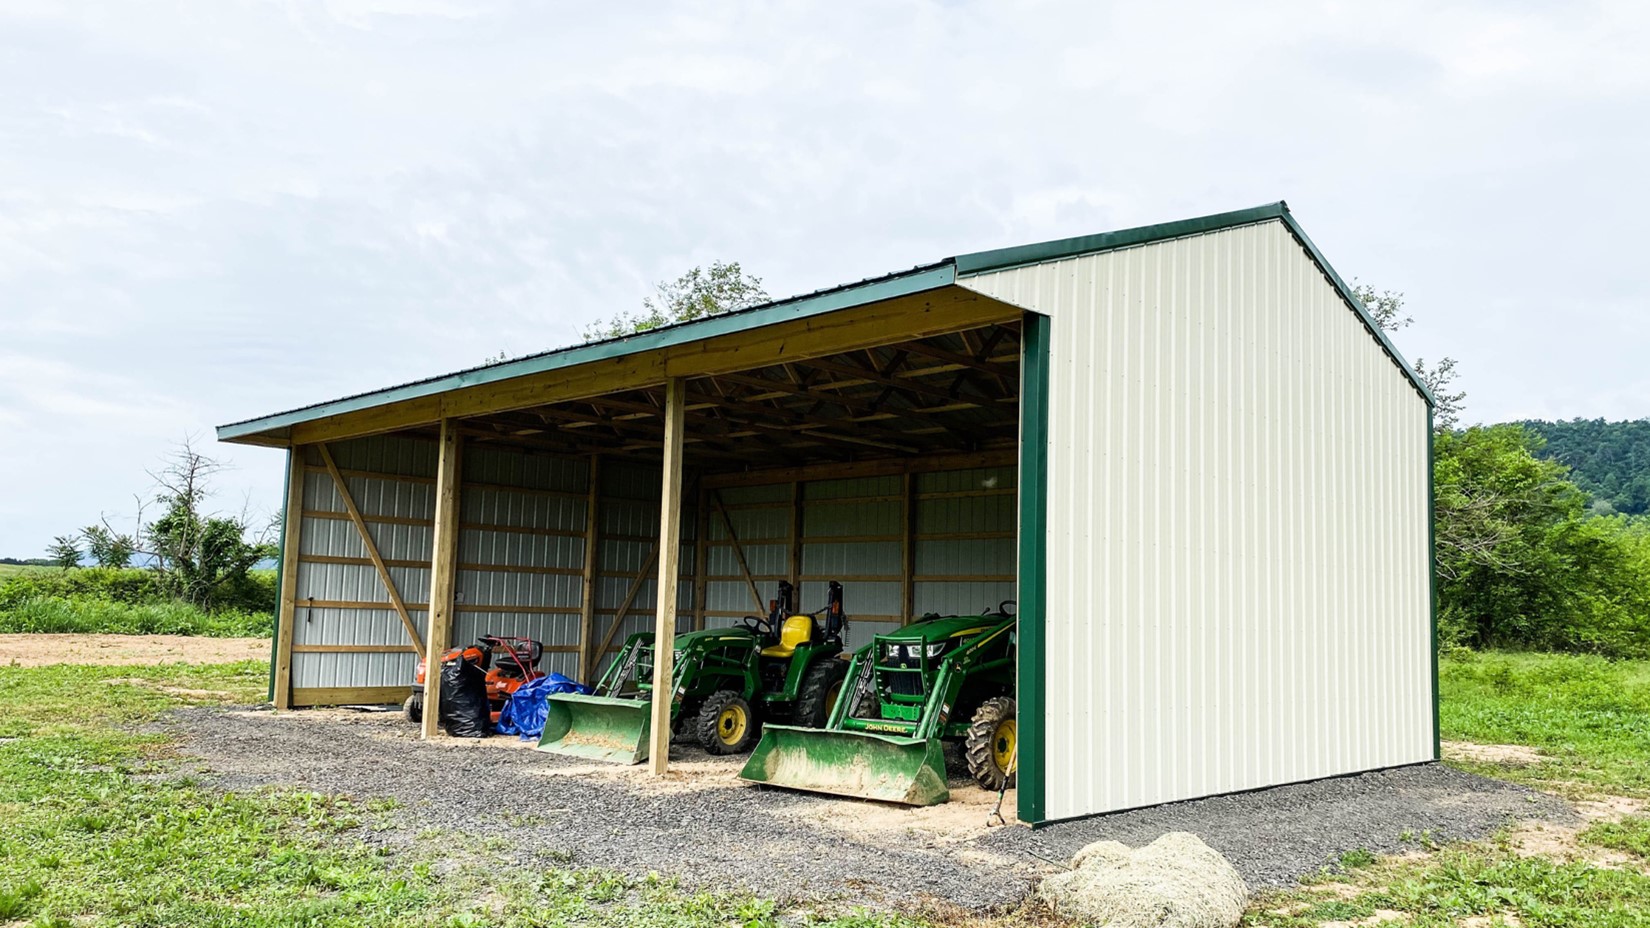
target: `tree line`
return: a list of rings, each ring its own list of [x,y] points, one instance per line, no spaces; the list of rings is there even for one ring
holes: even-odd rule
[[[1650,513],[1650,419],[1611,422],[1600,419],[1577,418],[1566,421],[1523,420],[1519,423],[1544,441],[1542,454],[1568,467],[1573,480],[1590,498],[1590,508],[1602,514],[1620,514],[1642,516]]]

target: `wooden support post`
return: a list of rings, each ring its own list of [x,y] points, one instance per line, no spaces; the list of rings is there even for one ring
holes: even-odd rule
[[[701,478],[697,495],[696,516],[696,545],[693,601],[694,605],[694,630],[701,630],[705,629],[705,613],[708,607],[708,539],[710,520],[708,501],[709,495],[703,487]]]
[[[300,566],[299,561],[305,479],[304,446],[296,446],[289,449],[288,468],[288,481],[285,500],[283,543],[274,662],[272,668],[274,687],[272,698],[276,710],[291,709],[292,681],[292,653],[296,613],[296,593]]]
[[[596,594],[595,584],[599,551],[599,477],[600,455],[590,455],[586,501],[587,511],[584,541],[584,558],[581,576],[581,613],[578,664],[580,681],[592,685],[594,674],[592,669],[598,662],[600,656],[594,653],[595,619],[594,615]]]
[[[461,446],[456,422],[444,418],[440,424],[439,450],[435,497],[430,594],[428,608],[426,689],[422,720],[422,737],[428,739],[436,735],[440,704],[441,658],[448,648],[456,593],[459,525],[459,474]]]
[[[903,480],[902,553],[902,625],[907,624],[915,618],[915,587],[914,578],[916,573],[915,554],[915,531],[917,495],[914,488],[915,476],[907,472]]]
[[[392,607],[400,619],[414,648],[422,658],[426,654],[416,627],[392,577],[342,475],[339,470],[327,444],[319,443],[316,447],[344,505],[347,513],[357,531],[367,554],[387,592]]]
[[[682,481],[682,456],[685,403],[685,380],[672,377],[665,386],[665,423],[660,528],[650,741],[650,769],[653,776],[663,776],[668,768],[671,733],[671,709],[674,697],[673,657],[680,561],[680,528]]]

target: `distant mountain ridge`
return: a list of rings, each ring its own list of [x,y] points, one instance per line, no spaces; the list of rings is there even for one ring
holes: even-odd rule
[[[1591,496],[1595,511],[1639,515],[1650,514],[1650,419],[1615,421],[1578,418],[1564,421],[1522,420],[1517,423],[1542,437],[1547,443],[1541,455],[1569,466],[1575,483]]]

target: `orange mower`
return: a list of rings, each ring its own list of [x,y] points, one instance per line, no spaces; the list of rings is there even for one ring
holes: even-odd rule
[[[528,638],[486,635],[478,638],[475,644],[462,648],[451,649],[443,655],[442,664],[458,659],[474,664],[486,672],[485,682],[491,723],[496,724],[504,706],[514,692],[526,683],[547,675],[537,667],[544,653],[543,643]],[[417,662],[412,691],[403,706],[405,717],[415,723],[422,721],[427,670],[427,661],[421,658]]]

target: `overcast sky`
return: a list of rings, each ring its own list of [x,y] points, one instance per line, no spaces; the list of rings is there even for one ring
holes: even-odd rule
[[[1409,358],[1458,357],[1471,419],[1650,415],[1650,284],[1645,253],[1650,243],[1650,3],[1405,3],[1236,4],[899,2],[576,4],[394,0],[316,3],[0,4],[0,556],[39,556],[53,535],[108,515],[125,518],[170,444],[193,434],[233,465],[216,502],[225,509],[278,507],[281,452],[211,444],[215,425],[574,341],[587,321],[637,306],[654,282],[716,259],[741,260],[778,297],[980,249],[1164,221],[1284,199],[1342,275],[1404,291],[1418,323],[1395,339]]]

